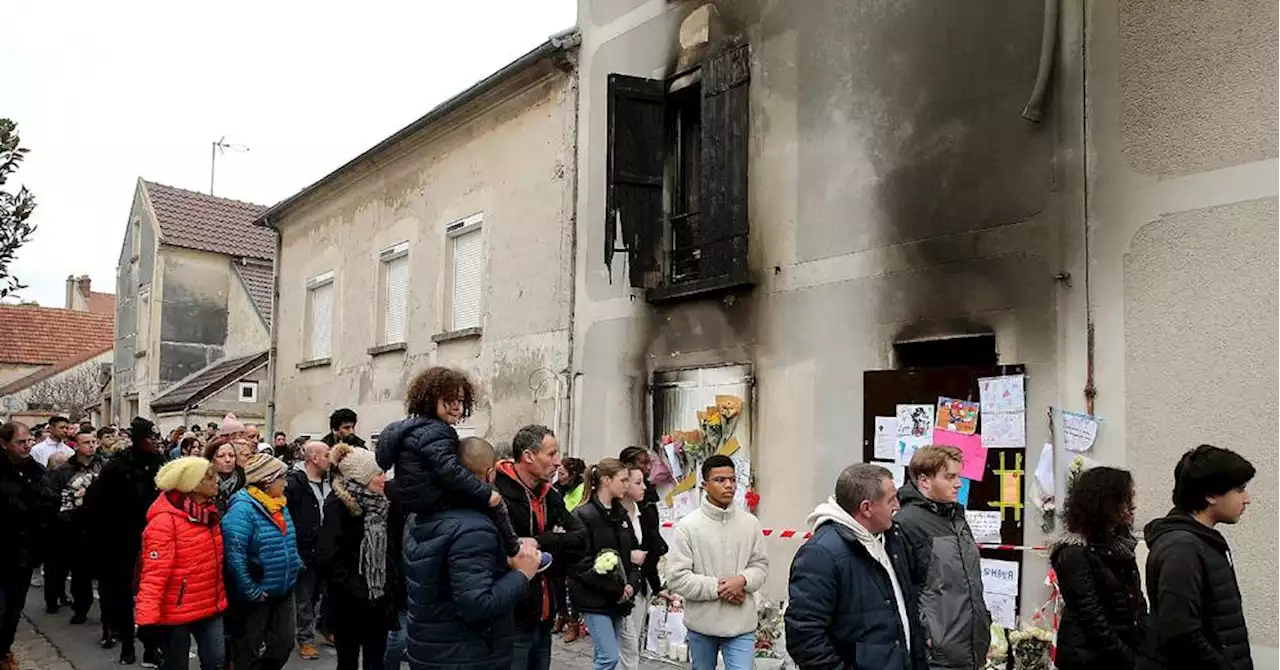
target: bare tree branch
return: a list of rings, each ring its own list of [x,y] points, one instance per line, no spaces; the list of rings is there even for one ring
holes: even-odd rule
[[[71,420],[79,420],[84,408],[100,400],[101,380],[98,362],[88,362],[40,382],[20,393],[29,409],[43,409],[66,413]]]

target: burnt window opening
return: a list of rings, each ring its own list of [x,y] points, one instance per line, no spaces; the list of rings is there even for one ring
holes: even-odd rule
[[[961,366],[997,366],[998,356],[994,334],[977,335],[899,342],[894,344],[895,357],[899,368],[945,368]]]
[[[615,253],[627,253],[630,286],[646,290],[646,299],[656,302],[727,290],[749,284],[747,185],[750,53],[748,46],[739,44],[707,59],[700,67],[663,80],[612,74],[609,78],[607,189],[604,260],[611,277]]]

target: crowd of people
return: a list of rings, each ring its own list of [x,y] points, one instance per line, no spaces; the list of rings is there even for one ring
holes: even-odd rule
[[[556,434],[543,425],[521,427],[502,456],[486,440],[456,434],[476,403],[475,386],[462,372],[433,366],[414,377],[406,396],[407,418],[385,427],[373,449],[355,434],[358,418],[349,408],[332,412],[329,434],[318,440],[276,433],[271,444],[235,417],[162,436],[152,421],[136,417],[125,431],[54,419],[33,429],[16,422],[0,426],[0,541],[0,649],[6,670],[17,670],[9,648],[31,584],[41,582],[48,613],[70,606],[72,624],[85,624],[97,591],[103,648],[119,648],[119,662],[146,666],[186,669],[193,641],[201,669],[275,670],[291,659],[319,659],[318,642],[335,646],[339,670],[396,668],[549,669],[553,634],[571,643],[588,633],[597,670],[638,669],[648,603],[661,598],[682,609],[693,670],[752,668],[758,620],[755,597],[769,577],[769,560],[759,520],[734,502],[738,482],[732,458],[713,454],[699,463],[702,503],[663,538],[649,450],[634,446],[592,465],[561,455]],[[978,549],[959,503],[961,452],[949,446],[917,450],[901,489],[883,466],[856,463],[839,474],[833,494],[808,516],[813,538],[801,546],[790,568],[785,648],[800,669],[980,669],[989,651],[991,617],[984,602]],[[1237,522],[1245,510],[1254,467],[1232,451],[1202,445],[1184,455],[1174,470],[1173,511],[1146,526],[1148,604],[1138,579],[1133,538],[1134,484],[1129,472],[1103,466],[1084,471],[1068,494],[1064,533],[1050,551],[1064,603],[1056,660],[1058,668],[1251,668],[1248,639],[1228,545],[1215,526]]]

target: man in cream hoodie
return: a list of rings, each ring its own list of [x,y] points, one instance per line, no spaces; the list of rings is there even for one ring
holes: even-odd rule
[[[808,519],[814,536],[800,548],[792,564],[789,586],[789,604],[785,617],[787,651],[801,670],[849,669],[856,670],[920,670],[926,667],[924,634],[912,586],[907,542],[893,519],[899,507],[891,472],[875,464],[855,464],[845,469],[837,479],[834,495],[817,507]]]
[[[706,495],[699,509],[677,522],[668,557],[670,574],[667,585],[669,590],[685,598],[684,622],[687,629],[692,670],[715,670],[718,657],[722,655],[726,670],[746,670],[752,667],[757,617],[753,594],[765,584],[768,572],[768,559],[759,522],[754,516],[734,505],[736,478],[733,461],[728,456],[712,455],[702,463],[701,472]]]

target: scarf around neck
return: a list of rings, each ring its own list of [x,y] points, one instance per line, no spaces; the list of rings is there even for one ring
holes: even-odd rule
[[[165,496],[176,508],[187,514],[189,520],[194,523],[212,528],[218,523],[219,515],[217,508],[212,502],[197,503],[192,496],[175,491],[166,491]]]
[[[261,489],[254,485],[249,485],[246,489],[247,493],[254,499],[263,505],[270,517],[282,533],[287,533],[287,523],[284,517],[283,510],[287,503],[285,497],[273,498]]]
[[[332,485],[332,491],[355,517],[364,517],[364,528],[359,551],[359,574],[365,577],[370,600],[376,600],[384,594],[386,582],[387,524],[389,501],[385,494],[377,493],[349,478],[343,477],[335,480]]]

